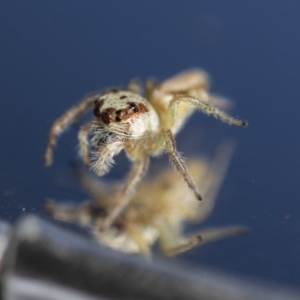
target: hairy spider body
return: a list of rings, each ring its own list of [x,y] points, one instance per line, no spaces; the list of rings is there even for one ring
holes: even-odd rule
[[[92,167],[97,174],[101,176],[108,172],[113,162],[113,157],[125,148],[126,153],[130,160],[134,161],[138,159],[141,154],[149,152],[151,154],[155,144],[155,135],[160,131],[159,122],[159,116],[148,101],[143,98],[139,95],[132,92],[114,90],[107,93],[95,101],[94,114],[97,120],[92,125],[91,129],[92,135],[91,144],[94,154],[92,161]]]
[[[234,146],[230,143],[223,142],[218,148],[216,153],[212,159],[198,157],[190,160],[188,167],[196,182],[202,189],[204,200],[200,203],[196,201],[184,183],[175,171],[169,168],[164,170],[159,174],[140,183],[130,203],[124,209],[112,224],[111,228],[104,232],[100,230],[107,215],[115,205],[115,196],[120,190],[119,186],[105,184],[77,167],[74,169],[81,186],[90,193],[92,199],[80,205],[66,204],[56,204],[49,199],[46,203],[46,207],[49,213],[56,219],[78,223],[89,228],[94,238],[106,246],[125,253],[138,253],[150,256],[152,246],[157,242],[162,253],[169,256],[175,255],[200,245],[230,236],[244,233],[246,229],[241,226],[228,226],[206,229],[189,236],[183,234],[184,225],[188,222],[200,222],[207,218],[213,208],[216,196],[224,178]]]
[[[94,120],[82,126],[78,135],[79,141],[80,155],[85,163],[101,176],[107,173],[114,162],[113,158],[124,149],[128,157],[133,163],[132,168],[123,186],[119,191],[116,202],[103,224],[103,230],[107,230],[113,223],[130,201],[138,184],[146,173],[150,156],[156,156],[164,151],[169,155],[170,159],[198,200],[202,199],[201,195],[184,162],[177,151],[174,137],[186,120],[195,109],[199,109],[205,113],[213,116],[229,124],[244,127],[247,123],[232,117],[217,107],[225,106],[223,100],[210,94],[208,90],[209,81],[206,73],[199,70],[188,70],[157,85],[153,80],[146,80],[144,93],[140,94],[143,89],[136,81],[131,81],[126,90],[113,90],[85,98],[55,121],[50,130],[46,151],[45,160],[47,165],[52,164],[53,149],[59,134],[89,108],[94,105]]]

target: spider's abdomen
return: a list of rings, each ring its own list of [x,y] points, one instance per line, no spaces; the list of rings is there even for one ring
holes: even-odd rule
[[[158,131],[159,127],[159,118],[156,112],[149,102],[139,95],[128,91],[122,91],[114,90],[101,96],[95,103],[94,114],[98,121],[109,130],[110,130],[118,134],[125,135],[129,137],[136,138]]]

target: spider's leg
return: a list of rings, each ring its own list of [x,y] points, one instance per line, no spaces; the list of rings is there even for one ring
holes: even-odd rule
[[[183,177],[188,186],[192,189],[194,193],[198,200],[202,200],[202,198],[195,183],[192,178],[185,163],[176,149],[176,144],[173,136],[171,130],[167,129],[162,129],[163,136],[164,136],[166,151],[170,157],[171,160],[176,168]]]
[[[232,103],[227,99],[218,95],[211,94],[208,92],[209,86],[209,77],[207,73],[199,69],[191,69],[174,76],[166,80],[160,84],[157,88],[161,92],[175,95],[179,93],[186,93],[192,96],[197,97],[210,102],[214,105],[225,110],[231,109]]]
[[[198,245],[202,240],[202,236],[199,234],[197,234],[187,240],[187,241],[179,243],[173,247],[167,248],[162,249],[162,252],[167,256],[174,256],[187,251]]]
[[[197,89],[202,90],[208,90],[209,82],[209,78],[206,72],[202,71],[198,69],[191,69],[178,74],[162,82],[162,83],[156,88],[162,92],[167,93],[172,93],[170,94],[177,93],[188,92],[188,91]]]
[[[194,235],[188,238],[183,242],[177,244],[172,247],[162,249],[165,255],[172,256],[177,255],[186,251],[198,245],[202,246],[203,244],[215,241],[232,236],[239,235],[243,234],[247,232],[247,228],[240,226],[228,226],[226,227],[214,228],[205,230]]]
[[[47,199],[45,203],[45,207],[48,213],[55,219],[68,222],[78,222],[81,208],[81,206],[69,204],[57,204],[53,201],[49,199]]]
[[[173,256],[189,250],[199,244],[202,240],[202,237],[199,233],[189,238],[183,238],[181,235],[181,227],[174,227],[165,220],[157,227],[159,231],[159,247],[162,252],[163,253],[168,256]]]
[[[153,91],[154,91],[157,86],[157,85],[154,79],[152,78],[148,78],[145,82],[145,95],[146,99],[151,99]]]
[[[58,136],[71,124],[75,121],[93,105],[95,100],[99,97],[99,94],[91,96],[85,98],[81,101],[72,107],[61,116],[57,119],[55,121],[51,127],[48,137],[46,148],[45,157],[45,165],[50,166],[53,161],[53,152]]]
[[[89,167],[91,163],[90,160],[89,152],[89,148],[88,135],[91,128],[92,124],[90,121],[82,126],[81,127],[78,133],[79,149],[79,154],[83,161],[85,165]]]
[[[207,243],[219,240],[231,236],[240,235],[244,234],[248,232],[247,228],[243,226],[223,226],[225,227],[210,228],[199,232],[202,238],[201,244]]]
[[[96,204],[92,201],[87,201],[80,205],[65,203],[56,204],[51,200],[46,200],[45,207],[48,212],[53,218],[61,221],[70,222],[75,222],[83,226],[90,227],[94,225],[97,220],[102,219],[106,213],[103,207]]]
[[[247,125],[248,124],[244,121],[234,118],[230,116],[226,113],[213,105],[209,102],[207,102],[207,99],[201,99],[183,94],[184,95],[178,94],[170,101],[169,108],[169,128],[173,127],[177,118],[176,113],[177,115],[177,111],[178,105],[181,102],[189,103],[199,109],[203,112],[209,115],[212,115],[218,119],[230,125],[233,125],[243,127]]]
[[[143,93],[143,88],[140,81],[137,79],[131,79],[128,83],[126,89],[127,87],[127,90],[136,94],[142,95]]]
[[[151,252],[150,247],[152,246],[148,244],[143,235],[143,232],[137,228],[134,227],[127,224],[127,229],[126,227],[127,234],[131,237],[138,247],[139,251],[139,253],[145,256],[150,258],[151,256]]]
[[[229,111],[233,108],[234,105],[233,104],[230,100],[217,94],[207,94],[207,98],[204,97],[203,101],[208,101],[213,105],[224,111],[228,112]],[[198,97],[197,95],[196,97]],[[199,98],[201,98],[200,96]]]
[[[178,244],[178,242],[181,238],[181,235],[182,223],[173,223],[168,220],[168,218],[164,218],[155,224],[155,228],[157,229],[158,233],[158,245],[160,250],[164,253],[168,250],[167,249],[173,248],[174,245]]]
[[[117,198],[114,206],[107,217],[104,221],[101,230],[107,230],[112,225],[118,216],[119,216],[130,201],[135,191],[138,184],[141,180],[146,172],[148,168],[149,161],[149,157],[147,154],[143,154],[133,162],[133,165],[129,174],[125,181],[124,187],[121,187],[120,192],[117,196]]]

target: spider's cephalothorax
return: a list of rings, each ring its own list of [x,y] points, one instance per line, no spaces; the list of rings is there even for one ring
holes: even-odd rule
[[[159,119],[158,115],[149,102],[139,95],[132,92],[114,90],[106,94],[105,94],[95,101],[94,114],[97,124],[109,127],[110,131],[128,138],[140,138],[158,131],[159,129]]]
[[[94,120],[82,126],[78,134],[80,154],[86,165],[90,166],[99,175],[103,175],[108,172],[113,162],[113,157],[124,149],[128,157],[133,163],[132,169],[125,181],[124,186],[120,189],[118,198],[115,205],[109,213],[103,225],[103,229],[108,229],[129,202],[133,195],[138,184],[147,170],[150,156],[155,156],[165,150],[172,162],[196,197],[201,201],[201,196],[184,162],[177,151],[174,137],[191,113],[196,109],[213,116],[229,124],[244,127],[246,122],[231,117],[221,109],[227,106],[228,102],[209,93],[209,80],[205,72],[198,70],[188,70],[157,85],[153,80],[147,80],[145,84],[145,93],[141,94],[142,89],[136,81],[131,81],[126,90],[111,90],[103,94],[98,94],[84,98],[81,102],[71,108],[55,121],[50,131],[45,157],[46,165],[52,164],[53,151],[58,135],[63,131],[90,107],[94,106]]]

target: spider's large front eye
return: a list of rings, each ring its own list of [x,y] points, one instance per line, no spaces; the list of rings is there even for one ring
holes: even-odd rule
[[[134,103],[130,103],[129,106],[129,110],[130,108],[133,112],[137,113],[139,111],[137,105]]]

